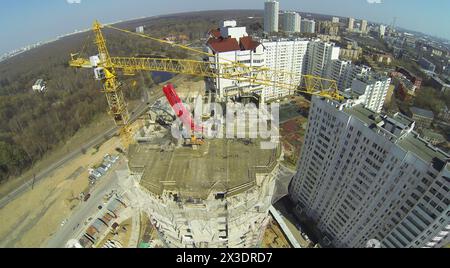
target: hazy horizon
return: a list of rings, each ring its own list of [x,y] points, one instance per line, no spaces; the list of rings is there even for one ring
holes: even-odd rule
[[[195,1],[167,0],[162,3],[158,1],[132,0],[125,1],[121,0],[22,0],[20,1],[9,1],[1,3],[0,18],[1,25],[10,25],[0,30],[0,39],[4,40],[0,45],[0,55],[13,50],[42,41],[50,40],[59,36],[90,27],[93,20],[97,19],[104,23],[133,19],[143,17],[149,17],[189,12],[215,10],[231,10],[235,9],[246,10],[262,10],[264,0],[249,0],[245,1],[231,0],[226,1],[200,0]],[[406,29],[450,40],[450,17],[446,14],[450,7],[450,1],[398,0],[318,0],[314,1],[306,0],[280,0],[280,10],[294,10],[302,12],[344,17],[353,17],[357,19],[367,19],[368,21],[390,25],[395,17],[397,17],[397,26]]]

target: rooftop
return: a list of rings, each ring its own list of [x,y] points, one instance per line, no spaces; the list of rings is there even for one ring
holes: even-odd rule
[[[248,36],[243,37],[238,39],[234,38],[225,38],[221,37],[220,29],[210,31],[211,36],[207,43],[207,44],[214,52],[219,53],[234,51],[255,50],[260,44],[259,42],[255,41],[252,37]]]
[[[420,135],[413,131],[406,131],[411,125],[412,120],[402,115],[397,115],[392,118],[386,116],[382,116],[370,110],[365,108],[361,105],[356,105],[349,108],[345,108],[343,112],[355,117],[364,123],[370,128],[375,131],[388,131],[396,138],[392,141],[402,149],[415,155],[424,161],[433,164],[437,170],[441,169],[449,162],[450,156],[445,153],[418,136]],[[388,124],[390,126],[394,125],[395,129],[391,128],[387,128]],[[398,134],[398,130],[403,130],[402,134]]]
[[[216,53],[221,53],[225,52],[236,51],[255,50],[261,44],[255,40],[250,36],[247,36],[246,29],[245,27],[236,27],[236,21],[222,21],[222,28],[216,28],[209,31],[210,37],[206,44]]]
[[[219,53],[234,51],[238,51],[241,50],[239,44],[235,38],[220,38],[214,39],[216,38],[210,38],[207,43],[214,52]]]
[[[372,72],[368,72],[366,73],[357,77],[358,80],[367,84],[374,84],[380,81],[384,81],[388,79],[388,77],[378,73]]]
[[[416,107],[411,107],[410,110],[413,115],[419,115],[419,116],[428,118],[433,119],[434,117],[434,115],[432,111],[423,109]]]
[[[162,194],[164,190],[177,192],[180,198],[207,199],[210,193],[225,193],[229,196],[234,195],[249,189],[256,184],[256,173],[269,173],[275,168],[281,149],[269,150],[260,150],[260,141],[254,140],[250,142],[242,140],[224,139],[209,140],[197,150],[187,147],[174,148],[170,150],[163,150],[154,144],[144,143],[132,145],[129,150],[129,167],[132,172],[142,174],[141,185],[151,192],[158,195]]]

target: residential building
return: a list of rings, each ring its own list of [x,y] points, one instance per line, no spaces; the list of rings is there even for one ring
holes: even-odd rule
[[[285,12],[283,15],[282,19],[282,23],[283,29],[285,32],[292,33],[299,33],[301,30],[301,16],[296,12]]]
[[[326,78],[331,79],[337,81],[338,85],[338,89],[343,92],[352,87],[353,80],[359,75],[365,74],[371,70],[371,68],[363,65],[354,65],[351,61],[341,60],[333,60],[329,67],[327,71]]]
[[[334,36],[322,34],[317,34],[317,38],[323,41],[324,42],[340,42],[342,40],[341,36]]]
[[[301,22],[301,33],[315,33],[315,21],[313,20],[306,19],[302,19]]]
[[[423,56],[419,61],[420,66],[425,70],[432,72],[435,72],[436,68],[435,64],[434,64],[425,58]]]
[[[371,71],[371,67],[370,67],[363,65],[355,65],[353,64],[349,66],[349,67],[342,77],[341,80],[342,90],[347,89],[352,87],[353,82],[358,76],[365,75]]]
[[[398,81],[398,85],[396,86],[395,91],[397,92],[397,96],[403,101],[409,101],[416,96],[416,87],[411,81],[407,79],[403,76],[397,76],[396,79]]]
[[[209,61],[212,63],[213,69],[225,63],[236,62],[253,67],[262,67],[265,65],[264,60],[264,50],[262,45],[247,34],[245,27],[237,27],[236,21],[224,21],[220,28],[211,30],[209,38],[206,45],[206,49],[209,53],[214,54],[214,57],[209,57]],[[242,82],[228,79],[216,78],[214,84],[217,91],[217,98],[222,101],[227,99],[239,97],[250,94],[261,94],[263,87],[259,85],[250,84],[249,82]]]
[[[396,71],[391,73],[392,76],[394,77],[402,75],[407,79],[411,81],[417,89],[420,89],[422,85],[423,80],[419,77],[412,73],[408,70],[402,67],[396,67]]]
[[[337,17],[332,17],[332,22],[335,23],[340,23],[340,19]]]
[[[345,47],[340,49],[340,58],[348,60],[358,60],[362,55],[363,51],[361,47],[352,45],[353,44],[349,44]]]
[[[382,64],[389,65],[391,64],[393,60],[393,56],[389,54],[385,54],[379,53],[373,55],[373,60],[377,62]]]
[[[386,30],[386,26],[384,25],[379,25],[379,36],[380,38],[384,38],[385,36]]]
[[[371,110],[377,113],[381,113],[391,82],[391,78],[372,72],[370,72],[363,75],[360,75],[353,80],[351,89],[351,93],[357,95],[359,102],[363,104],[366,108]]]
[[[446,142],[446,138],[444,136],[437,132],[433,131],[429,129],[422,129],[420,132],[420,133],[424,140],[425,140],[435,146],[444,142]]]
[[[355,19],[353,18],[349,18],[348,21],[348,31],[351,32],[353,31],[354,27]]]
[[[333,60],[329,66],[325,77],[332,80],[336,81],[338,85],[338,89],[341,91],[345,91],[347,82],[345,81],[347,74],[352,67],[352,63],[351,61],[341,60]]]
[[[361,23],[361,29],[360,29],[362,34],[366,34],[368,32],[367,29],[368,24],[367,20],[362,20]]]
[[[445,53],[441,50],[437,48],[434,48],[433,46],[431,53],[433,56],[442,57],[444,54]]]
[[[425,141],[414,131],[415,123],[410,119],[400,114],[390,117],[378,114],[359,104],[348,101],[341,103],[313,96],[309,117],[309,123],[299,162],[299,168],[290,186],[290,197],[296,205],[295,213],[309,218],[315,222],[318,229],[322,234],[321,241],[322,246],[349,247],[366,247],[369,240],[375,239],[380,241],[381,247],[393,248],[424,247],[440,247],[449,243],[450,219],[450,169],[449,156]]]
[[[333,36],[338,36],[339,32],[339,24],[328,21],[319,21],[318,24],[318,31],[321,35],[322,34]]]
[[[434,118],[434,114],[432,111],[415,107],[411,107],[410,110],[412,117],[412,118],[416,123],[418,127],[423,128],[430,128],[432,121],[433,123]]]
[[[440,110],[439,117],[440,119],[445,121],[449,123],[450,123],[450,110],[447,105],[445,106],[444,107],[441,111]]]
[[[333,43],[329,43],[318,40],[309,41],[308,48],[307,63],[306,74],[324,77],[327,75],[328,69],[333,60],[339,59],[339,54],[340,48]]]
[[[416,37],[412,34],[408,33],[404,33],[404,44],[406,47],[415,48],[416,46]]]
[[[265,64],[269,69],[293,74],[295,75],[281,75],[277,76],[278,82],[287,82],[300,85],[302,74],[305,73],[307,58],[308,45],[309,41],[304,39],[274,39],[272,40],[262,40],[261,42],[264,48]],[[278,88],[274,86],[270,86],[265,88],[263,95],[264,100],[276,99],[291,95],[294,93],[284,89]]]
[[[446,92],[446,91],[450,90],[450,82],[448,82],[444,81],[437,76],[433,76],[430,81],[431,85],[435,88],[442,92]]]
[[[278,32],[279,20],[279,2],[271,0],[269,0],[265,2],[264,21],[264,31],[267,33]]]

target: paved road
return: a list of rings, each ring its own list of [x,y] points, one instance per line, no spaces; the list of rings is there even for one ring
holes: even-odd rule
[[[91,198],[85,202],[81,203],[67,220],[66,224],[58,229],[52,236],[44,247],[51,248],[64,248],[69,240],[79,236],[86,227],[84,224],[89,218],[94,216],[98,211],[98,206],[103,206],[104,201],[103,199],[105,195],[111,193],[112,190],[119,190],[118,182],[118,178],[115,171],[118,170],[122,170],[126,168],[126,160],[122,157],[118,163],[116,163],[106,176],[102,177],[91,193]]]
[[[115,135],[118,131],[118,127],[113,127],[105,132],[93,138],[81,146],[80,147],[81,149],[73,151],[69,153],[60,160],[54,163],[43,170],[36,175],[34,184],[47,177],[53,172],[76,157],[82,154],[84,150],[94,147],[100,144],[106,140],[104,139],[109,139]],[[8,204],[23,193],[31,189],[33,182],[33,177],[29,177],[26,182],[5,196],[0,199],[0,209]],[[133,122],[138,118],[145,112],[147,111],[148,107],[149,98],[153,99],[161,95],[156,93],[149,96],[148,91],[146,91],[143,98],[141,102],[131,113],[131,122]]]

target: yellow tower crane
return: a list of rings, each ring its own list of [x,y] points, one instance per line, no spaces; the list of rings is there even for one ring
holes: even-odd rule
[[[124,144],[129,144],[131,140],[130,119],[126,102],[123,95],[121,84],[118,80],[116,70],[120,70],[127,75],[132,75],[140,71],[156,71],[213,78],[220,78],[249,83],[251,85],[273,86],[277,88],[285,89],[291,92],[298,92],[325,97],[331,99],[340,100],[344,99],[338,92],[336,81],[310,75],[303,75],[300,85],[282,81],[277,77],[284,77],[288,81],[292,81],[294,74],[286,72],[273,70],[263,67],[252,67],[236,62],[226,60],[222,63],[216,64],[206,61],[186,59],[132,57],[111,57],[109,53],[103,33],[102,28],[107,27],[125,33],[138,36],[168,45],[211,57],[215,57],[215,55],[202,51],[149,36],[144,34],[136,33],[109,25],[102,25],[96,20],[93,25],[93,31],[95,35],[95,44],[98,50],[98,55],[88,58],[80,58],[78,54],[72,54],[69,66],[80,68],[93,68],[96,79],[102,82],[103,86],[102,90],[106,96],[109,108],[109,112],[113,117],[116,124],[120,129],[120,135]]]

